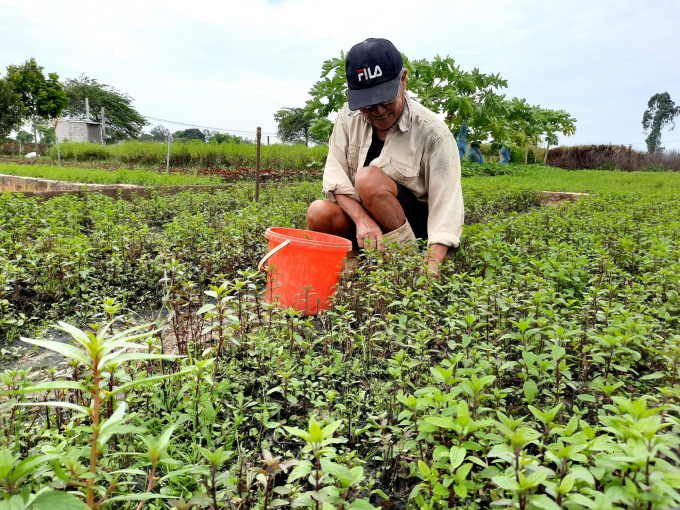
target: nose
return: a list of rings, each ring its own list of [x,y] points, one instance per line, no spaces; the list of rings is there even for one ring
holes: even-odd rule
[[[387,112],[387,108],[380,104],[376,105],[374,105],[372,109],[373,116],[379,117],[383,117]]]

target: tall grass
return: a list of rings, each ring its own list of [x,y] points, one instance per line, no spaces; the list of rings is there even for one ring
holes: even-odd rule
[[[129,164],[156,165],[166,164],[167,150],[167,143],[128,141],[115,145],[103,146],[82,142],[67,142],[60,144],[61,158],[65,160],[86,161],[100,160],[113,161]],[[187,143],[175,143],[171,144],[170,162],[171,166],[203,166],[254,167],[256,163],[256,146],[252,144],[212,143],[205,143],[198,141],[191,141]],[[328,153],[328,146],[306,147],[302,145],[262,145],[261,150],[261,164],[263,168],[272,168],[305,169],[309,165],[322,166]],[[57,159],[57,150],[54,146],[49,154],[52,159]]]
[[[177,173],[167,174],[152,171],[121,169],[114,170],[96,169],[87,169],[76,167],[60,167],[49,165],[21,165],[13,163],[0,163],[0,174],[16,175],[62,181],[92,184],[129,184],[151,186],[196,185],[220,185],[225,183],[220,176],[203,176]]]

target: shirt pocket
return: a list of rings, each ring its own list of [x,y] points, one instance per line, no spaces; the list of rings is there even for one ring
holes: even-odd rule
[[[419,165],[404,162],[392,157],[391,157],[389,162],[390,172],[397,183],[403,183],[418,177],[420,170]]]
[[[346,158],[348,167],[349,176],[352,183],[354,183],[354,179],[356,175],[358,168],[358,161],[360,153],[360,145],[355,143],[350,143],[347,148]]]

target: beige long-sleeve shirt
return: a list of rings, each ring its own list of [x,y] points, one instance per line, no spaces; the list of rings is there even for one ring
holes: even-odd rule
[[[459,247],[464,221],[464,208],[461,184],[460,160],[456,142],[447,126],[429,110],[407,96],[403,113],[397,123],[389,130],[380,156],[365,164],[379,167],[396,182],[411,191],[417,199],[428,204],[428,245],[441,244],[455,248]],[[328,200],[336,202],[334,195],[348,195],[361,203],[360,197],[354,186],[358,165],[364,162],[372,139],[372,126],[359,111],[352,111],[346,103],[339,113],[329,143],[329,152],[323,178],[323,192]]]

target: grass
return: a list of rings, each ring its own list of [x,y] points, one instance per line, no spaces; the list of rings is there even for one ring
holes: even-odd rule
[[[463,186],[473,191],[488,186],[518,186],[539,191],[562,191],[592,193],[604,192],[625,193],[636,191],[648,194],[666,193],[667,191],[680,193],[680,174],[676,172],[626,172],[599,170],[588,170],[574,171],[535,165],[475,165],[465,164],[463,168]],[[114,167],[109,169],[75,166],[31,165],[4,162],[0,161],[0,174],[18,175],[74,182],[105,184],[134,184],[152,186],[203,184],[222,184],[236,179],[225,174],[237,171],[183,167],[167,176],[162,170],[126,169],[110,163],[102,163]],[[301,179],[299,171],[283,170],[279,180],[285,180],[288,173],[291,179]],[[482,175],[472,175],[478,168],[496,176]],[[240,180],[252,180],[252,177],[239,174]],[[72,164],[96,166],[95,162]],[[302,174],[313,172],[307,168]],[[264,178],[271,181],[267,174]],[[507,175],[498,174],[507,171]]]
[[[130,170],[122,168],[114,170],[94,169],[86,169],[75,167],[60,167],[49,165],[24,165],[12,163],[0,163],[0,174],[13,175],[90,184],[130,184],[146,186],[206,185],[215,185],[224,184],[223,180],[216,176],[204,176],[180,174],[166,174],[158,172],[141,170]]]
[[[605,192],[620,193],[641,192],[647,194],[660,194],[675,193],[680,195],[680,174],[676,172],[628,172],[596,170],[585,170],[573,171],[560,169],[552,167],[528,166],[525,170],[516,171],[511,175],[488,177],[481,177],[477,176],[463,179],[463,186],[491,181],[500,186],[513,184],[523,186],[542,191],[563,191],[585,193],[601,193]]]

